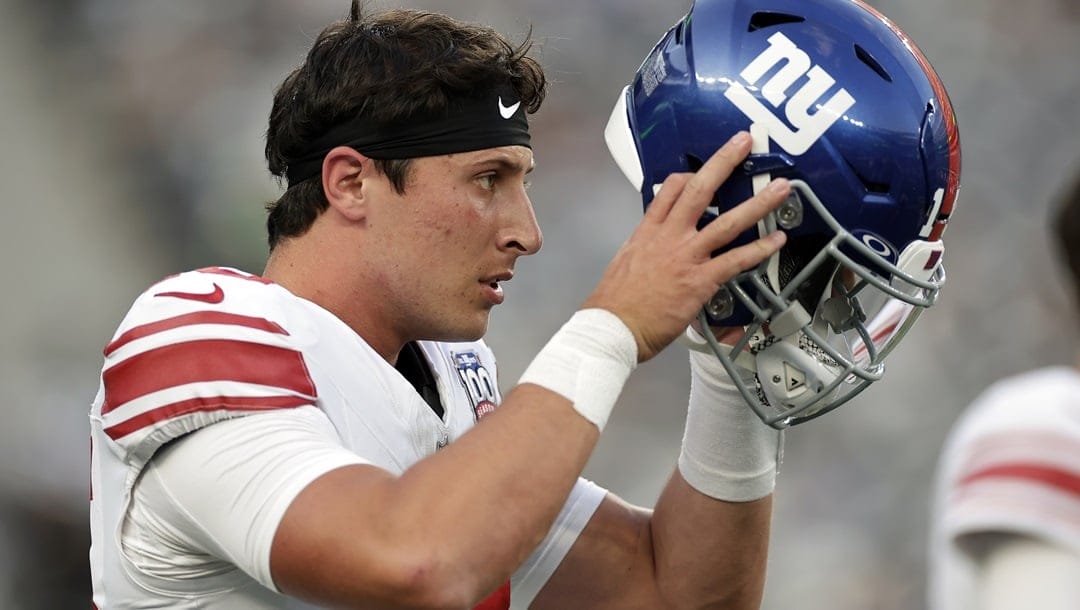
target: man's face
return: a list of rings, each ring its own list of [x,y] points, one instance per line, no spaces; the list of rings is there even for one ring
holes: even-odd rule
[[[417,339],[454,340],[475,340],[486,332],[490,309],[504,300],[502,282],[510,280],[517,257],[532,254],[541,248],[542,236],[526,191],[526,176],[533,166],[532,150],[522,146],[509,146],[478,151],[414,159],[404,194],[395,193],[388,184],[380,185],[381,204],[369,220],[380,238],[380,283],[388,298],[385,313],[405,340]]]

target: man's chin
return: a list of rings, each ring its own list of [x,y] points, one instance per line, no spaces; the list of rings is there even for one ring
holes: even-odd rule
[[[484,311],[482,317],[468,321],[464,321],[455,325],[448,325],[429,339],[446,342],[463,342],[476,341],[484,337],[488,329],[489,311]]]
[[[484,337],[488,328],[488,319],[486,315],[485,316],[482,324],[479,324],[465,332],[462,333],[462,337],[457,341],[477,341]]]

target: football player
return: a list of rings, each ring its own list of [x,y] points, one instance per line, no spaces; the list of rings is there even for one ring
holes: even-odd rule
[[[287,180],[287,190],[269,209],[270,256],[261,276],[229,268],[204,268],[164,279],[139,296],[106,348],[100,390],[92,408],[92,578],[96,608],[280,608],[299,600],[320,606],[362,608],[605,608],[758,607],[762,595],[778,437],[739,403],[703,404],[718,421],[756,434],[762,454],[725,452],[698,464],[693,485],[676,471],[653,511],[629,505],[579,477],[629,373],[680,335],[718,286],[772,254],[785,240],[779,232],[711,256],[787,198],[789,186],[782,178],[703,229],[696,226],[714,191],[750,151],[750,134],[733,131],[695,174],[673,174],[583,306],[539,353],[517,386],[502,396],[493,355],[482,340],[492,308],[502,303],[518,257],[537,253],[543,241],[524,185],[534,163],[526,114],[538,110],[545,93],[545,74],[526,51],[487,28],[416,10],[363,15],[355,1],[349,19],[328,26],[275,94],[265,148],[271,172]],[[701,430],[706,443],[724,432]]]
[[[1023,608],[1060,610],[1080,608],[1080,473],[1080,362],[1037,370],[999,381],[977,398],[949,432],[938,469],[930,563],[930,607],[936,610],[1017,610]],[[1080,173],[1062,197],[1053,226],[1054,237],[1069,274],[1074,295],[1080,292]]]
[[[500,393],[494,358],[482,340],[491,308],[501,304],[517,258],[538,252],[542,239],[523,183],[534,164],[526,115],[541,106],[546,78],[526,50],[484,27],[414,10],[363,15],[355,1],[349,19],[329,26],[275,94],[265,148],[271,170],[288,188],[269,210],[270,259],[260,276],[228,268],[202,269],[167,278],[140,295],[106,348],[101,388],[92,408],[92,572],[96,607],[278,608],[292,598],[323,606],[369,608],[757,608],[764,583],[771,505],[783,427],[826,413],[880,376],[882,362],[919,310],[931,304],[943,279],[940,237],[957,192],[960,154],[952,111],[939,80],[910,41],[872,9],[849,0],[699,0],[650,54],[614,111],[608,137],[616,158],[646,198],[646,214],[582,306],[544,347],[506,397]],[[695,319],[687,426],[677,467],[653,509],[631,506],[580,476],[627,376],[684,332]],[[728,327],[721,345],[706,327]]]

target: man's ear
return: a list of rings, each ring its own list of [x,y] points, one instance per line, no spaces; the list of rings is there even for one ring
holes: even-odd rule
[[[329,205],[349,220],[358,221],[366,216],[369,195],[364,187],[364,180],[372,179],[372,160],[348,146],[340,146],[331,150],[324,159],[322,169],[322,179],[324,191]]]

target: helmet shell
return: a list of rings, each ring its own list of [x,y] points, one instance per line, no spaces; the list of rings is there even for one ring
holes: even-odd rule
[[[953,108],[937,74],[911,40],[885,17],[862,2],[850,0],[696,0],[689,13],[664,35],[642,64],[626,94],[627,115],[643,173],[641,192],[647,208],[655,189],[672,172],[693,171],[735,133],[757,122],[769,128],[769,153],[752,156],[718,191],[714,203],[720,213],[753,195],[751,176],[763,173],[805,181],[840,225],[872,246],[891,264],[913,239],[938,240],[956,199],[960,173],[959,137]],[[831,232],[823,219],[811,213],[788,236],[793,238]],[[748,243],[759,235],[752,229],[727,247]],[[705,215],[703,225],[715,215]]]

